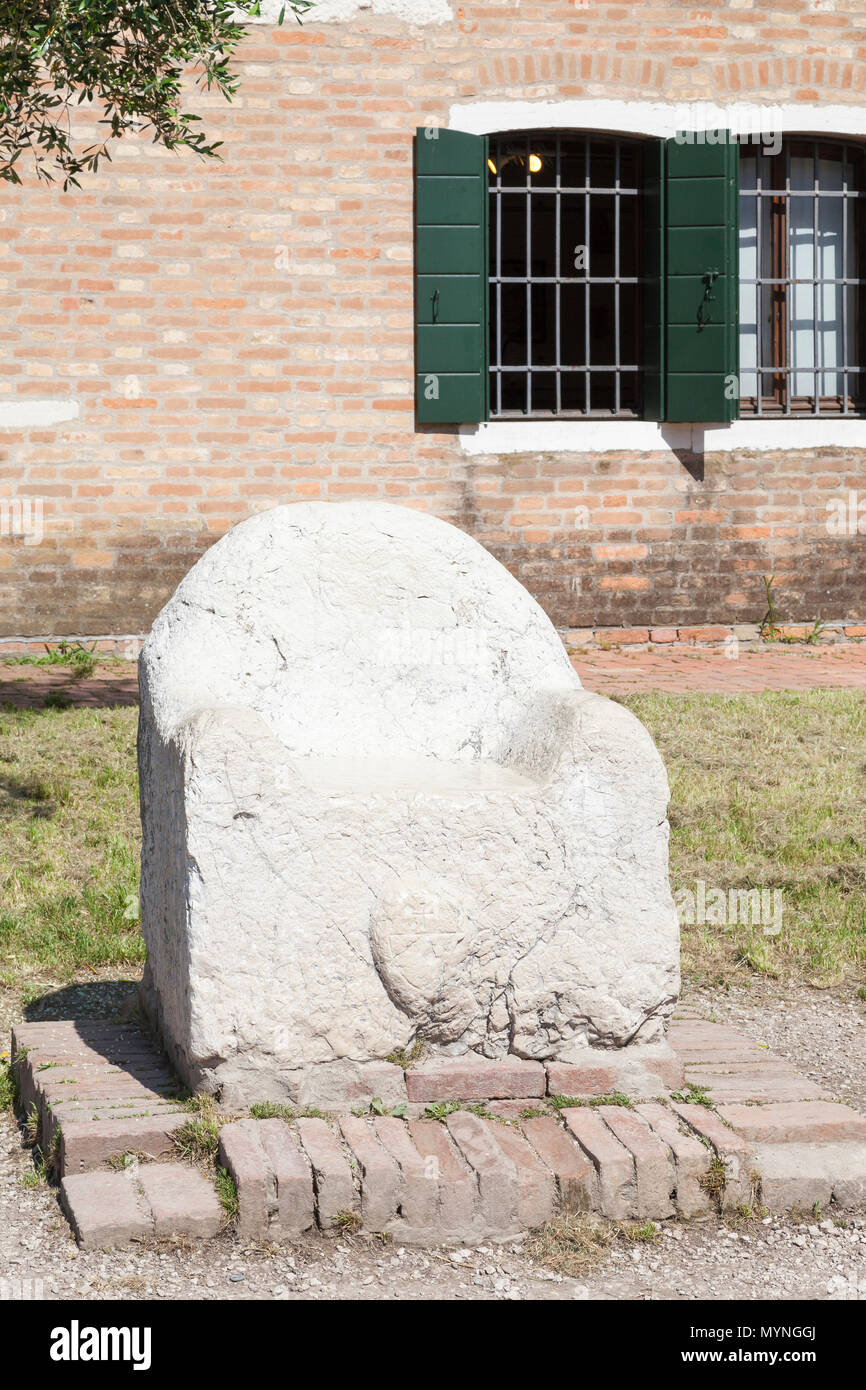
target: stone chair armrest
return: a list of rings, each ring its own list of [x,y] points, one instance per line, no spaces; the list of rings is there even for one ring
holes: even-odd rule
[[[607,802],[628,810],[635,829],[657,825],[664,820],[670,793],[665,767],[648,731],[629,710],[606,697],[584,689],[542,691],[500,753],[499,761],[544,785],[547,798],[580,800],[586,809],[592,807],[597,811]]]
[[[266,722],[256,711],[248,707],[223,705],[199,708],[189,712],[173,731],[172,742],[182,763],[185,782],[197,771],[224,769],[237,793],[255,788],[257,794],[270,791],[276,794],[299,781],[291,755]]]

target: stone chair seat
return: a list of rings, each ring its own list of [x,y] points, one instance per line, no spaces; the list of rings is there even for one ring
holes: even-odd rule
[[[463,761],[428,758],[365,758],[336,757],[324,758],[289,759],[288,765],[301,781],[312,790],[336,796],[356,796],[361,798],[393,794],[459,798],[476,794],[510,796],[536,795],[542,785],[538,778],[522,774],[491,759]]]
[[[226,1105],[315,1094],[317,1071],[368,1064],[422,1039],[432,1050],[567,1060],[575,1050],[659,1041],[677,993],[678,927],[667,875],[666,776],[649,734],[625,708],[583,689],[553,626],[529,593],[470,536],[428,515],[378,502],[286,506],[245,521],[206,552],[158,617],[141,656],[142,924],[148,951],[142,998],[185,1082],[217,1093]]]

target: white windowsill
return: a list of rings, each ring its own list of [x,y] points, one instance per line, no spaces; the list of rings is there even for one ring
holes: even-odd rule
[[[539,419],[495,421],[460,428],[460,440],[464,453],[471,456],[561,452],[594,453],[633,451],[662,453],[687,450],[696,454],[742,450],[771,451],[830,447],[866,450],[866,418],[848,419],[824,417],[815,419],[743,419],[727,424],[665,424],[636,420],[545,420]]]

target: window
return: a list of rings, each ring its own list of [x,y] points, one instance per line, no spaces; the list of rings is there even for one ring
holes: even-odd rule
[[[428,127],[416,139],[416,405],[418,424],[440,425],[526,418],[635,418],[669,422],[727,423],[743,414],[769,418],[866,414],[866,144],[800,136],[786,138],[778,154],[765,153],[760,141],[721,130],[682,132],[666,140],[576,131],[514,132],[491,136]]]
[[[490,138],[488,149],[489,203],[489,418],[519,416],[637,416],[640,412],[640,235],[641,151],[639,142],[623,138],[547,133]]]
[[[861,298],[866,281],[864,220],[864,150],[857,145],[791,138],[774,157],[746,147],[740,152],[740,248],[739,252],[741,413],[762,415],[847,414],[862,412],[866,406]]]

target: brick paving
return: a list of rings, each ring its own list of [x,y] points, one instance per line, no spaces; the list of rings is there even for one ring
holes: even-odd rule
[[[119,661],[97,666],[92,676],[77,679],[66,667],[39,667],[0,661],[0,707],[6,705],[15,708],[44,708],[46,700],[59,700],[71,707],[133,706],[138,704],[137,664],[133,661]]]
[[[711,1024],[684,1009],[669,1030],[677,1060],[666,1084],[685,1076],[677,1089],[664,1089],[651,1065],[643,1073],[657,1088],[651,1100],[633,1090],[599,1101],[595,1064],[585,1068],[589,1096],[570,1106],[552,1090],[557,1064],[534,1064],[547,1093],[502,1100],[493,1106],[442,1105],[447,1061],[432,1067],[440,1119],[430,1118],[422,1101],[408,1104],[408,1118],[363,1114],[264,1120],[228,1116],[220,1128],[218,1161],[233,1177],[239,1198],[238,1234],[245,1238],[292,1239],[315,1227],[327,1233],[351,1222],[413,1245],[507,1239],[544,1223],[560,1209],[591,1211],[616,1220],[662,1220],[762,1204],[772,1211],[834,1205],[843,1210],[866,1205],[866,1120],[849,1107],[829,1100],[794,1068],[724,1025]],[[167,1064],[140,1029],[124,1025],[70,1021],[18,1025],[13,1031],[12,1050],[20,1090],[47,1153],[55,1149],[62,1205],[81,1246],[96,1249],[152,1235],[213,1236],[225,1223],[211,1180],[192,1166],[172,1159],[172,1131],[184,1117]],[[515,1090],[515,1065],[507,1061],[483,1066],[488,1088],[505,1093]],[[481,1069],[453,1059],[454,1085],[476,1096]],[[51,1143],[59,1125],[62,1143]]]
[[[606,694],[639,694],[654,691],[666,693],[746,693],[770,690],[807,690],[821,688],[866,688],[866,645],[849,645],[770,649],[751,651],[742,649],[736,658],[728,657],[723,651],[679,648],[670,650],[592,651],[572,653],[572,661],[585,687]]]
[[[212,1183],[194,1168],[176,1163],[133,1166],[129,1171],[96,1171],[62,1177],[60,1188],[60,1200],[81,1248],[105,1248],[143,1238],[182,1235],[206,1238],[216,1236],[223,1223],[223,1212]]]
[[[656,691],[667,693],[746,693],[767,690],[806,690],[820,688],[866,688],[866,642],[809,646],[783,646],[753,650],[743,647],[734,660],[722,650],[683,646],[640,649],[591,649],[572,651],[570,659],[587,689],[615,695]],[[18,708],[43,708],[47,699],[67,701],[71,707],[131,706],[138,704],[137,663],[119,660],[96,668],[92,676],[76,680],[66,668],[25,666],[0,661],[0,704]]]

